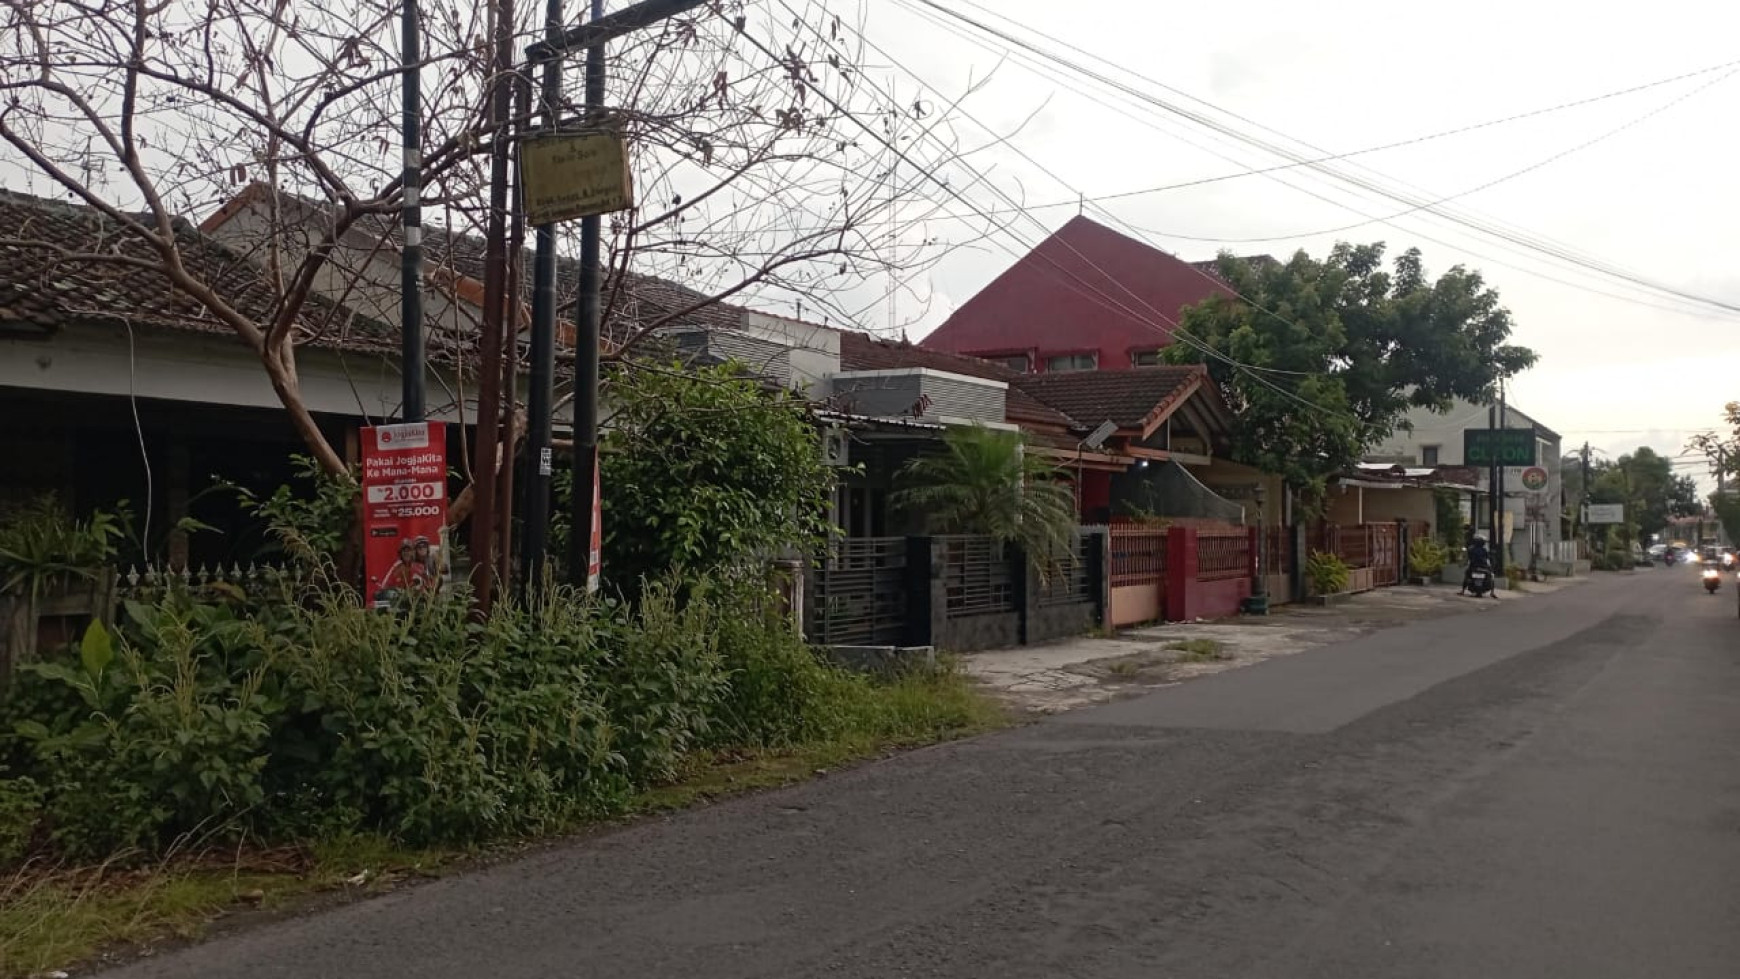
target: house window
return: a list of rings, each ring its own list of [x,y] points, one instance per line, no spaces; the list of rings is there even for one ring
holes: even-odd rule
[[[1147,366],[1158,366],[1161,362],[1159,350],[1144,350],[1132,352],[1131,357],[1131,364],[1138,367]]]
[[[1031,368],[1030,358],[1025,354],[991,358],[993,362],[1001,364],[1009,369],[1019,373],[1028,373]]]
[[[1421,465],[1424,467],[1436,467],[1440,465],[1439,456],[1440,447],[1436,445],[1430,445],[1421,447]]]
[[[1049,356],[1046,362],[1048,372],[1060,372],[1093,370],[1097,368],[1097,353],[1068,354]]]

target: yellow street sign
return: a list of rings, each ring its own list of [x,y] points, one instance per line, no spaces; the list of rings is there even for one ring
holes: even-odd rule
[[[617,135],[601,132],[533,137],[521,143],[519,155],[526,219],[533,226],[629,209],[633,206],[633,190],[625,141]]]

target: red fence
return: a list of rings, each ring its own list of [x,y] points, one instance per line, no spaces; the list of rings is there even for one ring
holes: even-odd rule
[[[1111,558],[1110,576],[1113,587],[1125,586],[1165,581],[1167,530],[1148,526],[1125,524],[1113,524],[1110,528]]]
[[[1197,581],[1217,581],[1251,577],[1254,573],[1252,545],[1255,530],[1234,526],[1211,527],[1197,529]]]

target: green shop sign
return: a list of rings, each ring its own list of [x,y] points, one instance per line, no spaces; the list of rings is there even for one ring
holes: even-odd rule
[[[1470,466],[1488,466],[1497,465],[1512,467],[1537,465],[1537,436],[1532,427],[1527,429],[1473,429],[1464,431],[1464,464]]]

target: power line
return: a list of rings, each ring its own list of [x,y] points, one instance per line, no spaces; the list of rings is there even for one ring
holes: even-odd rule
[[[1583,256],[1526,232],[1513,233],[1455,212],[1433,208],[1428,199],[1393,190],[1335,168],[1313,163],[1302,154],[1239,130],[1196,111],[1158,97],[1048,51],[1030,41],[1015,36],[933,0],[910,0],[1060,66],[1243,144],[1274,154],[1363,190],[1433,214],[1483,234],[1652,291],[1729,312],[1740,312],[1740,305],[1699,295],[1658,283],[1598,259]],[[1231,112],[1145,76],[1119,68],[1145,83],[1179,95],[1249,125],[1259,125]],[[1302,145],[1310,145],[1265,126],[1261,127]],[[1325,201],[1371,218],[1344,203]],[[1294,185],[1279,181],[1294,190],[1318,196]],[[1009,23],[1020,23],[1003,16]]]
[[[1247,169],[1161,185],[1024,206],[1029,212],[1069,207],[1078,207],[1085,203],[1101,203],[1186,189],[1325,163],[1341,161],[1467,134],[1494,127],[1587,106],[1724,70],[1740,67],[1740,59],[1665,78],[1529,111],[1353,150],[1265,167]],[[1239,239],[1193,239],[1186,235],[1166,234],[1170,237],[1209,241],[1235,241]],[[1459,196],[1464,196],[1485,188],[1484,184]],[[1010,210],[993,213],[1015,213]],[[947,214],[937,220],[948,219]],[[1302,237],[1307,235],[1281,236]]]
[[[1171,331],[1160,326],[1136,311],[1107,295],[1101,290],[1065,269],[1047,257],[1041,256],[1045,261],[1092,291],[1091,293],[1079,293],[1118,311],[1170,338],[1177,339],[1207,356],[1215,358],[1245,372],[1255,380],[1308,408],[1332,414],[1342,414],[1359,421],[1354,415],[1308,401],[1278,386],[1254,372],[1264,369],[1236,361],[1177,327],[1176,323],[1130,291],[1127,286],[1093,263],[1066,241],[1065,245],[1091,269],[1118,287],[1172,325]],[[888,148],[903,162],[912,163],[903,150],[895,146],[872,127],[847,110],[825,92],[817,91],[818,95],[829,103],[830,107],[848,118],[873,138]],[[1019,210],[1019,205],[1004,191],[984,179],[984,175],[956,154],[957,161],[976,176],[975,183],[985,182],[992,191]],[[977,210],[976,206],[948,183],[932,174],[926,175],[951,197],[971,209]],[[994,226],[1033,252],[1034,246],[1023,239],[1004,222],[996,220],[993,216],[984,215]],[[919,76],[896,61],[897,66],[927,89],[935,90]],[[890,54],[860,33],[859,39],[884,56],[894,60]],[[765,53],[772,54],[757,38],[740,31],[746,39]],[[1044,231],[1049,232],[1037,219],[1023,211],[1018,213],[1032,221]],[[969,115],[969,119],[994,136],[994,132]],[[1017,261],[1023,256],[1004,247]],[[789,11],[796,12],[782,0],[782,5]],[[936,140],[933,133],[927,131],[924,135]],[[816,30],[818,37],[823,36]]]
[[[1559,278],[1536,269],[1491,257],[1467,247],[1450,243],[1417,231],[1407,231],[1410,235],[1427,242],[1470,253],[1485,261],[1565,286],[1620,301],[1678,314],[1705,317],[1726,315],[1689,304],[1685,307],[1664,305],[1634,296],[1611,292],[1586,284]],[[909,0],[897,0],[910,12],[971,43],[1006,58],[1012,58],[1041,76],[1050,78],[1067,88],[1089,98],[1097,98],[1084,91],[1067,78],[1029,60],[1029,56],[1008,48],[993,50],[985,42],[925,9],[914,7]],[[1149,119],[1122,112],[1126,118],[1235,164],[1239,161],[1191,139],[1177,134]],[[1356,208],[1270,174],[1271,179],[1290,189],[1377,222],[1392,224]],[[1184,240],[1220,241],[1143,228],[1122,222],[1137,233]],[[1529,249],[1519,246],[1508,247],[1502,242],[1494,242],[1500,249],[1521,254],[1532,254]],[[1425,217],[1454,222],[1454,217],[1430,210]],[[946,215],[938,219],[968,220],[960,215]],[[1261,169],[1248,169],[1243,173],[1268,173]],[[1078,204],[1092,199],[1078,196]],[[1019,213],[1019,206],[1005,213]],[[1103,213],[1111,213],[1095,205]]]

